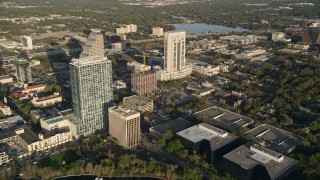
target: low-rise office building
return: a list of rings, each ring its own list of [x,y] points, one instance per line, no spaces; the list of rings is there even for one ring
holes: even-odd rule
[[[186,62],[188,65],[192,67],[192,71],[195,72],[208,76],[212,76],[218,74],[219,74],[219,72],[220,68],[216,66],[212,65],[209,64],[204,62],[192,60],[191,59],[187,59]]]
[[[252,44],[257,42],[257,38],[256,37],[252,35],[245,36],[231,35],[227,35],[229,36],[224,36],[220,37],[220,40],[227,42],[231,44],[235,44],[244,45]]]
[[[239,179],[249,180],[260,179],[274,180],[283,179],[292,173],[297,167],[297,161],[291,158],[259,145],[250,142],[241,146],[227,154],[223,156],[222,165],[223,168]]]
[[[283,154],[287,154],[291,153],[303,138],[299,136],[289,132],[272,126],[267,124],[261,124],[261,125],[257,127],[246,132],[250,139],[256,143]]]
[[[161,70],[157,71],[157,79],[161,81],[165,81],[181,79],[186,77],[192,74],[192,67],[190,66],[185,66],[185,69],[178,71],[172,72],[164,71],[166,70]]]
[[[225,131],[205,123],[200,124],[196,125],[182,131],[176,133],[179,138],[184,145],[191,150],[194,150],[200,153],[208,162],[212,163],[221,160],[222,156],[234,149],[237,145],[238,136],[229,133]]]
[[[232,131],[236,130],[241,127],[246,127],[253,124],[254,121],[250,118],[241,115],[216,106],[213,106],[198,112],[194,113],[195,117],[209,124],[216,125],[224,129],[232,130]]]
[[[111,107],[108,109],[109,121],[109,132],[111,136],[117,139],[119,144],[125,148],[130,149],[137,147],[140,143],[141,136],[140,131],[140,113],[134,110],[131,110],[122,106],[118,106],[120,107]]]
[[[143,96],[132,95],[134,96],[125,97],[123,98],[123,102],[124,106],[130,109],[136,110],[142,112],[153,112],[154,108],[153,100]]]
[[[152,127],[150,128],[149,129],[150,134],[151,134],[156,138],[161,138],[164,134],[166,131],[170,131],[174,134],[178,132],[188,128],[192,126],[193,124],[191,122],[179,117],[179,118],[173,120],[169,120],[169,121]]]

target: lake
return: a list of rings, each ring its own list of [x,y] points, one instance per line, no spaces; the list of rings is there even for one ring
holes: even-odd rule
[[[219,25],[208,24],[200,23],[196,23],[194,24],[170,24],[173,25],[178,30],[184,30],[188,33],[208,33],[209,31],[212,32],[221,33],[234,32],[238,32],[251,31],[240,27],[234,27],[236,28]]]
[[[53,180],[95,180],[96,178],[96,176],[88,175],[83,175],[81,176],[74,176],[64,177],[56,178]],[[131,178],[125,177],[126,178],[120,177],[112,177],[111,179],[106,177],[101,178],[104,180],[121,180],[125,179],[140,180],[162,180],[159,178],[143,177],[135,177]]]
[[[308,22],[320,22],[320,19],[306,19],[310,21]],[[293,18],[294,21],[300,21],[305,19],[299,18]]]

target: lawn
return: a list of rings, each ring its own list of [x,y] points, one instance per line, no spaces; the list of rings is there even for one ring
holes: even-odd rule
[[[47,167],[51,167],[53,169],[57,169],[62,162],[63,158],[61,154],[55,154],[49,157],[44,158],[38,161],[38,167],[42,168]]]

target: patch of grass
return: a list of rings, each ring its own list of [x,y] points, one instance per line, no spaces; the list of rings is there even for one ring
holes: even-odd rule
[[[60,154],[55,154],[49,157],[44,158],[38,161],[38,167],[42,168],[47,167],[51,167],[52,169],[56,169],[61,165],[63,158],[64,157]]]

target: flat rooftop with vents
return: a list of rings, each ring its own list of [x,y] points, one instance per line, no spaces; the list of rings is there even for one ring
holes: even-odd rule
[[[254,179],[258,178],[269,179],[281,179],[291,174],[297,167],[297,161],[291,158],[279,153],[259,145],[255,144],[250,141],[227,154],[223,156],[222,164],[223,168],[227,170],[239,179]]]
[[[241,115],[227,110],[216,106],[213,106],[208,108],[201,111],[195,113],[196,118],[202,120],[207,123],[210,124],[216,125],[224,129],[232,130],[233,131],[241,127],[246,127],[254,123],[254,120],[250,118]]]
[[[223,130],[205,123],[201,123],[201,124],[196,125],[184,130],[177,133],[177,135],[193,143],[198,143],[203,140],[207,140],[209,141],[211,146],[211,150],[213,151],[220,148],[225,145],[238,139],[238,136],[234,135]]]
[[[150,133],[154,135],[154,136],[159,138],[163,136],[163,135],[166,131],[171,130],[173,134],[174,134],[187,128],[191,127],[194,124],[182,118],[176,118],[178,119],[171,120],[165,123],[155,126],[151,127],[149,130]]]
[[[299,142],[303,139],[302,137],[289,132],[266,124],[261,124],[261,125],[245,133],[248,134],[250,139],[256,143],[262,145],[280,153],[288,154],[293,151]]]

